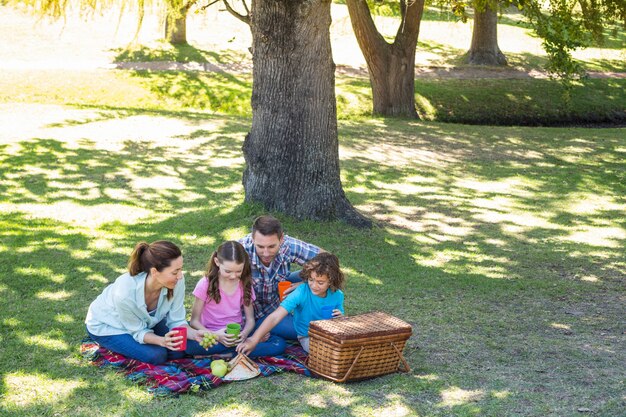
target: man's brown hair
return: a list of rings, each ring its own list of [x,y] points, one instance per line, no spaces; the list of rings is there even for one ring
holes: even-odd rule
[[[283,229],[281,224],[279,220],[269,215],[264,215],[256,218],[252,226],[252,236],[256,231],[265,236],[269,236],[276,235],[281,238],[283,234]]]

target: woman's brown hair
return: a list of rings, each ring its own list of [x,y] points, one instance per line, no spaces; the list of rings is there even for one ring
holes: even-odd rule
[[[149,274],[152,267],[161,272],[166,268],[170,266],[172,261],[182,256],[182,252],[174,243],[167,241],[156,241],[149,244],[145,242],[141,242],[137,244],[130,257],[128,265],[128,269],[131,276],[135,276],[142,272]],[[173,290],[168,289],[168,301],[173,295]]]
[[[207,291],[207,303],[211,298],[218,304],[221,300],[219,289],[219,268],[215,262],[216,258],[221,263],[228,261],[244,265],[241,274],[240,280],[244,293],[244,305],[250,305],[252,296],[252,282],[250,261],[247,253],[242,245],[236,241],[226,241],[214,251],[207,265],[205,275],[209,283]]]

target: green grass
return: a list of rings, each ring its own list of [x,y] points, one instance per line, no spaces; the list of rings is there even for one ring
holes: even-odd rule
[[[192,291],[212,251],[222,241],[244,235],[261,208],[243,202],[241,145],[250,125],[251,75],[198,72],[4,70],[0,82],[0,271],[0,416],[91,415],[123,416],[181,415],[208,416],[558,416],[587,415],[615,417],[625,408],[623,311],[626,262],[626,141],[623,129],[538,128],[473,126],[435,122],[450,121],[523,124],[623,120],[625,80],[594,80],[575,86],[570,103],[563,102],[559,83],[547,80],[417,80],[416,101],[424,122],[363,117],[371,111],[369,80],[339,75],[337,84],[342,180],[348,198],[377,224],[372,230],[356,230],[340,223],[299,222],[278,214],[288,233],[337,253],[348,276],[346,307],[348,315],[382,309],[411,323],[415,331],[404,351],[412,372],[343,385],[288,374],[256,379],[174,399],[153,399],[146,390],[114,372],[95,368],[80,357],[79,344],[85,334],[83,322],[89,303],[124,270],[130,250],[138,240],[172,239],[184,249],[189,309]],[[171,48],[162,47],[117,51],[119,60],[238,63],[238,52],[190,46]],[[438,40],[428,40],[430,52],[442,54],[444,61],[461,50]],[[519,53],[515,66],[533,70],[543,58]],[[589,60],[602,68],[616,68],[624,62]],[[617,32],[606,48],[619,48],[623,32]],[[430,20],[446,23],[449,17],[429,11]]]
[[[79,357],[79,344],[85,333],[82,323],[89,304],[105,286],[123,272],[129,251],[138,240],[170,239],[182,245],[188,286],[187,307],[192,305],[191,289],[200,277],[211,251],[222,241],[243,235],[261,208],[243,203],[241,147],[250,119],[185,112],[83,109],[13,102],[0,107],[2,116],[13,124],[0,124],[0,312],[2,353],[0,357],[0,415],[102,415],[301,416],[570,416],[587,407],[594,416],[617,416],[624,407],[624,349],[623,320],[626,229],[626,140],[621,129],[586,129],[486,127],[381,119],[344,120],[340,124],[342,179],[348,198],[378,224],[372,230],[357,230],[340,223],[298,222],[279,214],[288,233],[337,253],[347,274],[346,309],[349,315],[382,309],[411,323],[415,331],[404,351],[412,371],[352,384],[338,384],[287,374],[255,379],[173,399],[152,399],[146,391],[115,372],[97,369]]]
[[[251,75],[188,71],[68,71],[48,70],[44,71],[5,71],[0,82],[0,103],[20,102],[24,103],[65,104],[82,107],[93,107],[139,111],[188,111],[251,117],[250,103],[252,84]],[[416,107],[423,120],[459,123],[505,125],[552,125],[602,123],[625,123],[626,79],[590,79],[574,86],[569,100],[564,99],[564,91],[558,81],[550,80],[521,79],[416,79]],[[337,105],[339,118],[349,120],[371,114],[371,91],[368,79],[358,77],[337,77]]]

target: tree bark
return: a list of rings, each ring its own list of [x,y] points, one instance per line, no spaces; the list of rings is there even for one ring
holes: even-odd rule
[[[171,0],[167,2],[167,10],[164,25],[164,39],[169,43],[173,45],[187,44],[186,27],[186,20],[189,9],[194,2],[193,1],[185,4],[178,0]]]
[[[246,201],[261,202],[268,211],[279,211],[299,219],[329,220],[340,219],[357,226],[370,227],[371,222],[355,210],[346,198],[340,181],[334,72],[335,65],[332,59],[330,40],[330,0],[257,0],[252,3],[250,24],[253,40],[253,58],[252,127],[244,142],[243,151],[246,163],[243,179]]]
[[[474,24],[471,45],[467,55],[467,61],[470,64],[483,65],[504,66],[508,64],[506,58],[499,48],[497,36],[497,25],[498,21],[497,10],[493,9],[487,4],[483,10],[475,9],[474,14]]]
[[[415,53],[424,3],[424,0],[409,1],[408,6],[405,1],[401,0],[402,19],[393,43],[389,44],[378,31],[374,23],[366,0],[346,0],[354,32],[367,64],[372,89],[373,111],[374,115],[391,116],[399,116],[413,118],[418,117],[415,107]]]

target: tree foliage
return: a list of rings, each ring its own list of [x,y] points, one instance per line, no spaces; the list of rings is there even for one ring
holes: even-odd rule
[[[581,64],[573,59],[572,52],[578,49],[589,47],[594,43],[602,44],[605,30],[609,25],[618,24],[626,25],[626,1],[622,0],[473,0],[469,1],[459,0],[438,0],[439,3],[448,3],[454,12],[461,20],[466,21],[469,15],[467,10],[469,6],[477,10],[483,10],[487,7],[502,10],[512,6],[517,7],[531,24],[535,31],[542,41],[542,45],[548,56],[547,72],[566,81],[584,76],[584,70]]]

